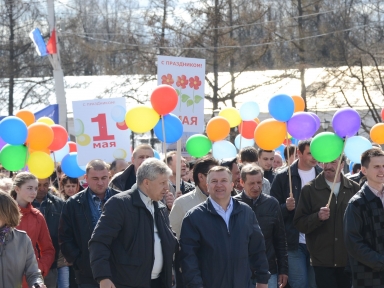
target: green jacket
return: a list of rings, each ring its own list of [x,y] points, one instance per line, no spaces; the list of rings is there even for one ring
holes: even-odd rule
[[[333,267],[347,267],[348,257],[344,242],[343,229],[343,217],[349,201],[360,189],[358,184],[348,179],[342,175],[339,193],[337,197],[333,194],[330,205],[330,218],[322,222],[318,217],[318,213],[321,207],[325,207],[327,205],[331,190],[325,180],[323,172],[302,188],[299,201],[297,205],[293,223],[298,230],[306,235],[306,243],[310,254],[312,266]]]

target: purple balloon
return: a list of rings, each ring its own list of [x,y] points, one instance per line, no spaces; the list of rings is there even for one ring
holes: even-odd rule
[[[314,118],[316,121],[316,131],[318,131],[318,129],[319,129],[321,125],[321,121],[317,114],[313,113],[314,112],[309,112]]]
[[[290,135],[299,140],[303,140],[311,138],[315,133],[317,131],[316,128],[316,121],[315,119],[310,113],[306,112],[296,112],[298,113],[294,113],[290,120],[288,120],[287,124],[287,128]]]
[[[339,137],[343,138],[348,137],[352,137],[358,132],[361,125],[361,120],[360,116],[357,111],[351,108],[340,108],[334,115],[332,121],[332,125],[335,132]]]
[[[3,147],[4,146],[7,144],[0,136],[0,151]]]

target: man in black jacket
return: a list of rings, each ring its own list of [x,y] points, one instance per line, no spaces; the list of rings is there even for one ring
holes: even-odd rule
[[[251,277],[256,278],[258,288],[268,288],[268,280],[270,275],[268,271],[268,263],[265,251],[264,239],[254,213],[248,205],[231,198],[231,193],[233,185],[231,173],[227,167],[217,166],[210,169],[207,176],[208,191],[210,196],[205,202],[189,210],[183,221],[180,238],[181,251],[180,256],[184,283],[185,287],[224,288],[248,288],[253,287]]]
[[[274,150],[264,150],[260,148],[258,151],[258,165],[262,168],[264,172],[264,176],[263,177],[265,178],[272,184],[276,174],[273,170],[273,164],[274,160],[275,152]]]
[[[50,190],[50,178],[46,178],[44,179],[38,179],[38,189],[36,199],[32,203],[33,207],[38,209],[42,213],[45,218],[52,242],[56,252],[54,261],[51,267],[49,274],[44,278],[45,285],[49,288],[55,288],[56,286],[58,273],[57,270],[57,263],[59,255],[60,247],[59,249],[58,230],[61,212],[64,205],[64,201],[58,197],[54,196]]]
[[[293,197],[290,197],[289,176],[288,167],[282,170],[275,178],[272,184],[270,195],[276,198],[279,202],[284,221],[288,248],[288,259],[289,269],[288,274],[290,287],[295,288],[312,288],[316,287],[315,278],[313,269],[310,265],[310,257],[305,240],[305,234],[300,233],[294,226],[293,221],[295,210],[295,203],[299,201],[300,193],[303,186],[315,178],[323,170],[317,165],[317,161],[312,156],[310,150],[310,144],[311,140],[304,140],[299,142],[297,154],[299,159],[289,166],[291,170],[292,188]]]
[[[347,250],[349,254],[349,258],[352,271],[353,287],[358,288],[370,287],[375,288],[384,287],[384,242],[383,238],[384,216],[384,151],[374,148],[366,151],[361,155],[362,173],[367,177],[367,181],[363,186],[360,191],[353,196],[348,205],[344,217],[344,239]]]
[[[86,179],[88,184],[88,188],[80,192],[68,199],[63,208],[59,228],[59,240],[62,253],[67,262],[72,263],[76,277],[76,281],[80,288],[98,288],[99,286],[93,277],[90,265],[88,246],[90,238],[103,209],[105,202],[111,197],[119,192],[108,187],[109,177],[109,165],[101,160],[91,160],[86,167]]]
[[[271,276],[268,282],[268,287],[286,287],[288,276],[288,264],[287,245],[283,218],[280,210],[278,201],[273,197],[262,193],[262,187],[263,171],[258,165],[247,164],[242,169],[240,182],[244,188],[241,193],[233,198],[237,200],[246,203],[251,207],[255,214],[264,237],[266,248],[266,252],[269,264],[269,270]]]
[[[137,171],[137,183],[129,190],[113,197],[106,203],[104,211],[93,233],[89,246],[91,266],[94,278],[100,283],[100,288],[127,287],[158,288],[172,288],[172,268],[173,256],[178,246],[177,241],[170,227],[166,206],[160,201],[168,191],[168,179],[172,172],[166,164],[154,158],[150,158],[144,161]]]

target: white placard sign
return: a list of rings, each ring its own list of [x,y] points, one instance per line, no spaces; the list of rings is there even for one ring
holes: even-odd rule
[[[188,58],[165,56],[158,56],[158,85],[167,84],[175,88],[179,97],[179,102],[175,110],[171,112],[179,117],[183,124],[184,132],[188,132],[203,133],[205,126],[204,120],[205,74],[205,59]]]
[[[110,163],[116,159],[124,159],[129,162],[131,158],[130,139],[130,132],[125,123],[126,106],[124,98],[110,98],[108,99],[100,99],[77,101],[72,101],[73,109],[74,125],[77,147],[78,158],[77,159],[80,166],[85,165],[90,161],[94,159],[101,159],[108,163]]]

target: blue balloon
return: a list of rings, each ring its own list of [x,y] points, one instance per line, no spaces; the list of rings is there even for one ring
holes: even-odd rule
[[[0,137],[7,143],[13,145],[21,145],[25,143],[28,135],[28,130],[26,124],[19,118],[15,116],[7,116],[1,121],[0,122]]]
[[[244,121],[248,121],[253,120],[259,116],[260,110],[258,103],[254,101],[247,101],[249,102],[244,102],[241,106],[239,110],[240,115],[242,120]]]
[[[117,105],[113,107],[111,111],[111,116],[114,121],[119,123],[125,120],[126,111],[125,107],[118,105]]]
[[[161,158],[159,152],[153,149],[154,155],[155,158],[159,160],[161,160]]]
[[[344,152],[345,154],[352,162],[357,163],[361,163],[361,154],[367,150],[372,148],[372,145],[370,141],[364,137],[360,136],[352,136],[354,137],[347,138],[347,143],[346,141]]]
[[[278,152],[282,158],[283,160],[284,161],[285,161],[284,152],[284,150],[286,146],[283,144],[281,144],[277,149],[276,147],[275,152]]]
[[[166,143],[174,143],[178,141],[181,137],[183,134],[183,126],[181,121],[176,115],[172,114],[168,114],[162,117],[164,117],[164,124]],[[160,119],[154,128],[154,131],[156,136],[160,141],[164,142],[162,123],[163,119]]]
[[[235,140],[235,144],[236,148],[240,150],[240,149],[251,146],[253,147],[255,143],[254,139],[249,139],[242,137],[240,134],[236,136]],[[240,136],[241,138],[241,148],[240,145]]]
[[[349,171],[352,175],[353,167],[355,163],[351,161],[349,165]]]
[[[269,112],[274,119],[281,122],[287,122],[292,116],[294,112],[294,102],[291,96],[284,94],[280,94],[272,97],[269,101],[268,106]]]
[[[236,157],[237,155],[237,151],[235,146],[230,142],[226,140],[222,140],[220,141],[214,142],[212,146],[212,156],[218,160],[228,158]]]
[[[62,159],[61,166],[62,171],[68,176],[73,178],[77,178],[84,175],[85,173],[85,171],[80,167],[79,166],[77,162],[77,152],[71,152]]]
[[[291,140],[291,144],[297,146],[298,146],[299,140],[294,138],[289,139]]]

